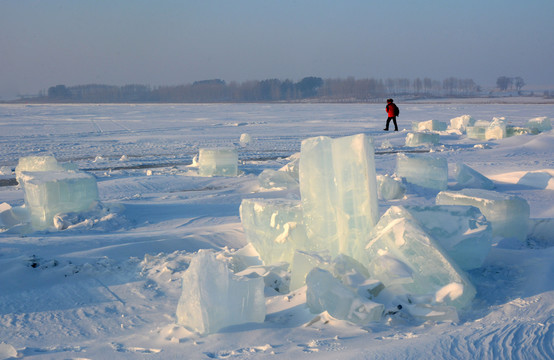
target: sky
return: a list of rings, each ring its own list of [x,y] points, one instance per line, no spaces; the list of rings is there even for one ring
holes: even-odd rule
[[[218,78],[230,82],[276,78],[297,81],[307,76],[327,78],[430,78],[440,81],[448,77],[470,78],[483,87],[493,86],[499,76],[521,76],[528,85],[523,90],[535,86],[554,86],[554,1],[550,0],[378,0],[63,0],[0,0],[0,100],[8,100],[21,95],[32,95],[56,85],[106,84],[111,85],[142,84],[154,86],[187,84],[195,81]]]

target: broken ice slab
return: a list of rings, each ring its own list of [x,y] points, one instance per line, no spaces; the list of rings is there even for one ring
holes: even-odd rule
[[[265,189],[290,189],[297,188],[299,185],[298,181],[291,176],[290,173],[283,171],[277,171],[270,169],[264,169],[257,178],[259,182],[261,187]]]
[[[379,199],[386,200],[400,199],[404,197],[406,191],[406,187],[402,182],[400,178],[395,177],[387,175],[377,175],[376,180],[377,178],[378,190],[378,195]]]
[[[503,139],[507,137],[506,123],[506,119],[504,117],[498,118],[495,117],[485,132],[485,140],[494,140]]]
[[[518,184],[540,189],[545,189],[549,187],[549,184],[552,178],[551,174],[545,171],[538,171],[534,172],[527,172],[524,176],[519,179]]]
[[[176,314],[178,323],[200,334],[207,334],[214,333],[228,326],[254,322],[260,323],[264,321],[266,313],[264,291],[264,280],[260,277],[250,278],[237,276],[230,271],[224,261],[217,259],[214,252],[207,250],[200,250],[196,256],[192,259],[189,268],[184,272],[182,280],[182,291],[177,307]]]
[[[33,228],[40,230],[54,226],[53,219],[55,215],[62,213],[78,212],[88,210],[98,202],[99,198],[97,184],[95,178],[91,175],[84,172],[66,171],[41,171],[39,172],[20,172],[20,179],[23,186],[25,203],[30,215]]]
[[[301,146],[301,156],[299,176],[301,197],[308,237],[320,243],[322,249],[328,249],[332,257],[342,253],[356,258],[362,253],[368,234],[378,220],[377,191],[373,142],[371,138],[363,134],[333,139],[326,137],[317,137],[304,140]]]
[[[373,321],[380,321],[384,311],[384,306],[361,296],[343,284],[328,271],[318,268],[314,268],[306,277],[307,292],[306,293],[306,302],[312,313],[319,313],[326,311],[332,316],[337,319],[346,320],[361,325],[365,325]]]
[[[494,189],[495,185],[491,180],[475,170],[468,166],[460,162],[457,162],[455,168],[454,172],[456,179],[458,187],[469,188],[477,188],[490,190]]]
[[[16,177],[20,183],[22,182],[18,179],[21,177],[22,172],[35,172],[58,171],[63,171],[64,169],[53,156],[29,156],[20,158],[16,167],[15,171]]]
[[[473,126],[475,122],[475,120],[469,115],[464,115],[450,119],[450,128],[459,130],[463,132],[465,132],[466,128],[469,126]]]
[[[438,243],[418,225],[417,221],[404,207],[392,206],[385,213],[376,226],[366,247],[368,266],[371,276],[381,281],[387,288],[391,287],[398,294],[403,293],[432,296],[434,303],[462,308],[468,306],[476,294],[475,289],[465,274],[460,268],[446,253],[442,246]]]
[[[238,172],[238,151],[234,148],[204,148],[199,150],[198,164],[200,176],[237,176]]]
[[[295,290],[305,285],[305,280],[307,275],[312,269],[317,267],[327,269],[330,267],[331,259],[327,252],[313,252],[298,250],[296,250],[291,265],[291,274],[290,289]]]
[[[431,189],[446,190],[448,183],[448,166],[446,158],[436,156],[429,154],[424,155],[416,154],[411,154],[397,153],[396,174],[400,177],[405,178],[407,182]]]
[[[422,131],[426,130],[433,131],[445,131],[447,128],[447,124],[444,122],[436,120],[427,120],[429,121],[416,122],[412,122],[412,130],[417,131]]]
[[[252,244],[265,264],[268,265],[284,261],[292,264],[295,249],[306,250],[316,250],[318,245],[308,240],[303,222],[303,216],[302,207],[300,201],[284,199],[243,199],[239,209],[242,226],[243,226],[248,242]]]
[[[406,210],[416,219],[421,227],[435,240],[441,245],[449,256],[464,270],[468,270],[481,267],[484,261],[491,249],[492,243],[492,229],[489,223],[479,209],[472,206],[450,205],[437,205],[435,206],[406,206]]]
[[[533,133],[538,133],[547,131],[552,130],[552,127],[550,118],[546,117],[535,117],[537,118],[533,118],[528,121],[527,126]]]
[[[527,234],[530,211],[529,205],[525,199],[514,195],[505,194],[489,190],[475,189],[464,189],[459,191],[443,191],[438,194],[436,198],[436,204],[441,205],[468,205],[477,207],[491,224],[493,235],[500,236],[506,238],[514,238],[525,241]]]
[[[473,125],[474,126],[468,126],[466,127],[466,131],[467,137],[471,139],[482,140],[486,140],[486,132],[489,127],[490,123],[491,122],[481,120],[477,120]]]
[[[411,133],[408,133],[406,137],[405,144],[406,146],[413,147],[424,145],[435,145],[439,143],[439,134],[435,133],[427,132],[415,132]]]

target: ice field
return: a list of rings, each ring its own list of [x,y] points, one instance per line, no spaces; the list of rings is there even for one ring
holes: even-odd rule
[[[432,104],[400,101],[399,132],[383,132],[386,115],[383,104],[35,105],[0,105],[0,358],[59,359],[253,359],[409,359],[554,358],[554,131],[543,128],[541,117],[554,118],[554,104],[485,104],[466,101]],[[311,194],[279,170],[299,156],[303,140],[322,136],[335,139],[365,133],[373,143],[379,194],[377,224],[376,253],[397,242],[400,229],[409,237],[422,231],[430,233],[441,221],[465,226],[458,216],[465,213],[471,225],[461,238],[449,233],[438,239],[439,257],[454,258],[458,264],[445,270],[446,277],[459,279],[472,290],[452,303],[458,308],[456,316],[418,317],[415,307],[384,314],[380,305],[364,304],[371,317],[341,319],[344,309],[313,298],[326,299],[325,287],[344,294],[343,301],[357,302],[328,271],[311,272],[306,282],[327,285],[308,289],[285,265],[272,268],[263,288],[260,281],[240,282],[225,267],[210,265],[210,271],[201,274],[202,264],[213,264],[214,257],[230,260],[230,268],[241,269],[255,260],[246,236],[256,233],[255,223],[241,222],[241,213],[250,214],[265,203],[288,208],[290,218],[297,216],[297,204],[321,210],[318,193]],[[61,230],[18,224],[10,211],[21,211],[26,196],[14,173],[20,158],[47,154],[95,178],[101,206],[58,219]],[[254,304],[247,321],[201,334],[184,325],[178,314],[193,313],[181,296],[199,292],[189,265],[205,283],[217,276],[229,276],[228,291],[265,292],[265,320],[259,297],[247,298]],[[238,169],[207,177],[197,156],[202,149],[219,149],[238,153]],[[485,229],[478,214],[458,208],[445,214],[429,206],[449,204],[454,199],[479,207],[491,225]],[[403,278],[393,278],[375,261],[366,264],[370,272],[379,273],[387,287],[402,284]],[[338,160],[333,160],[341,185],[356,176]],[[271,259],[293,258],[293,253],[277,245],[266,252]],[[486,237],[492,244],[481,260],[478,246],[466,245]],[[514,199],[521,208],[513,218],[506,218],[501,211]],[[451,123],[459,129],[431,130],[416,123]],[[225,306],[216,295],[204,300],[216,315]],[[412,157],[425,160],[407,168],[403,162]],[[249,274],[269,272],[267,267],[259,265]],[[317,233],[317,217],[306,224]],[[493,127],[478,127],[501,117]],[[313,313],[318,306],[328,307],[321,314]],[[348,154],[340,143],[337,154]],[[412,215],[421,226],[413,229]],[[241,314],[226,315],[234,322]],[[352,257],[364,251],[354,247]],[[452,294],[459,289],[444,287]],[[348,236],[360,237],[357,230]]]

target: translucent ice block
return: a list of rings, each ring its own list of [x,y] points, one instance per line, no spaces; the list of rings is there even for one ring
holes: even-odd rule
[[[318,268],[314,268],[306,277],[307,290],[306,295],[306,302],[312,313],[319,313],[326,311],[335,318],[349,321],[357,324],[364,325],[374,321],[379,321],[383,314],[384,306],[367,299],[359,295],[343,284],[328,271]]]
[[[447,124],[444,122],[436,120],[430,120],[426,121],[418,122],[413,122],[412,125],[412,129],[415,131],[422,131],[426,130],[433,131],[443,131],[447,129]]]
[[[536,117],[538,118],[533,118],[528,121],[527,126],[527,127],[531,129],[532,132],[537,133],[552,130],[551,119],[547,117]]]
[[[494,189],[495,185],[491,180],[468,166],[460,162],[458,162],[455,167],[454,172],[458,186],[468,188],[476,188],[485,189],[489,190]]]
[[[16,167],[15,172],[18,183],[22,172],[37,172],[56,171],[60,171],[65,170],[57,161],[53,156],[27,156],[19,159],[18,164]]]
[[[374,151],[372,139],[363,134],[333,139],[326,137],[319,137],[307,139],[302,142],[300,168],[300,189],[306,227],[308,236],[322,243],[322,248],[330,251],[331,257],[342,253],[357,258],[361,254],[369,232],[377,221],[378,217],[376,176],[375,171]]]
[[[481,266],[491,249],[492,241],[492,229],[489,223],[478,208],[471,206],[440,205],[436,206],[407,206],[406,208],[426,232],[444,248],[449,256],[464,270],[468,270],[477,268]]]
[[[406,189],[400,178],[393,177],[388,175],[377,175],[378,193],[379,199],[387,200],[400,199],[405,195]]]
[[[485,139],[488,140],[495,140],[502,139],[507,137],[506,122],[505,118],[501,117],[503,118],[493,118],[493,120],[485,132]]]
[[[476,294],[475,289],[463,271],[450,258],[442,247],[419,226],[417,222],[406,209],[393,205],[380,219],[366,248],[370,273],[373,277],[382,281],[386,287],[394,287],[398,293],[404,291],[409,294],[432,296],[434,302],[461,308],[468,306]]]
[[[408,133],[406,137],[405,145],[411,147],[423,145],[435,145],[439,143],[439,133],[423,132],[415,132],[413,133]]]
[[[490,125],[490,122],[481,120],[474,122],[473,126],[468,126],[466,127],[466,131],[467,137],[471,139],[482,140],[486,140],[486,136],[485,134]]]
[[[315,250],[315,245],[308,240],[303,222],[303,214],[300,202],[295,200],[279,199],[243,199],[239,210],[242,224],[248,241],[252,244],[265,264],[268,265],[283,261],[292,263],[295,250]]]
[[[443,191],[438,194],[435,202],[439,205],[469,205],[477,207],[491,224],[492,226],[493,235],[497,235],[506,238],[514,238],[525,241],[527,234],[530,211],[529,205],[526,200],[518,196],[500,193],[494,191],[477,189],[464,189],[460,191]]]
[[[261,187],[267,189],[275,189],[273,188],[286,189],[297,188],[299,184],[297,180],[292,177],[289,172],[281,171],[277,171],[270,169],[264,169],[258,177],[259,182]]]
[[[61,213],[78,212],[86,210],[92,207],[99,200],[97,184],[94,176],[83,172],[67,171],[45,171],[43,172],[22,172],[19,177],[23,184],[25,203],[30,213],[32,226],[36,229],[45,229],[53,226],[53,219],[55,215]]]
[[[448,169],[447,160],[444,158],[428,154],[424,155],[416,154],[410,154],[398,153],[397,155],[396,174],[400,177],[406,178],[406,181],[423,187],[441,190],[446,189],[448,184]]]
[[[475,120],[469,115],[463,115],[458,117],[450,119],[450,128],[459,130],[463,132],[465,131],[466,127],[471,126],[475,123]]]
[[[325,269],[329,269],[331,260],[327,252],[320,252],[320,253],[297,250],[295,252],[291,266],[291,274],[290,289],[295,290],[305,285],[305,280],[307,275],[312,269],[317,267]]]
[[[264,291],[264,281],[262,277],[249,278],[236,276],[228,269],[225,262],[217,259],[215,253],[205,250],[200,250],[196,256],[192,259],[189,268],[183,273],[182,293],[178,303],[176,314],[178,323],[200,334],[214,333],[228,326],[254,322],[260,323],[264,321],[266,313]]]
[[[198,164],[199,168],[199,176],[237,176],[238,170],[238,151],[234,148],[205,148],[199,150]]]

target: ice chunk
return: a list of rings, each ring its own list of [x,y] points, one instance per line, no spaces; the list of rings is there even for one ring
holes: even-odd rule
[[[397,293],[405,292],[416,295],[433,295],[435,303],[463,308],[469,304],[476,294],[475,289],[463,271],[450,259],[441,246],[422,229],[406,209],[393,205],[381,218],[373,232],[371,238],[366,248],[368,258],[370,274],[383,282],[386,287],[394,288]],[[446,285],[457,290],[449,292],[443,296],[437,297],[439,293]]]
[[[199,150],[199,154],[198,163],[200,176],[237,176],[238,172],[238,151],[234,148],[204,148]]]
[[[99,198],[97,184],[95,178],[91,175],[84,172],[64,171],[45,171],[43,172],[20,172],[20,179],[23,185],[25,204],[29,211],[33,228],[40,230],[53,226],[53,219],[56,214],[63,213],[77,212],[88,210],[98,202]]]
[[[410,147],[414,147],[422,145],[435,145],[439,143],[439,133],[421,132],[415,132],[413,133],[408,133],[406,137],[405,145]]]
[[[377,191],[373,143],[371,138],[363,134],[333,139],[326,137],[317,137],[304,140],[301,147],[300,177],[300,189],[304,216],[308,237],[321,243],[321,248],[329,250],[332,257],[342,253],[357,258],[362,253],[368,234],[378,220]]]
[[[476,188],[485,189],[489,190],[494,189],[495,185],[491,180],[468,166],[460,162],[456,163],[454,172],[458,186],[468,188]]]
[[[448,184],[448,167],[447,160],[444,158],[428,154],[424,155],[416,154],[410,154],[398,153],[397,155],[396,174],[400,177],[406,178],[406,181],[423,187],[441,190],[446,189]]]
[[[437,205],[470,205],[479,208],[488,221],[491,223],[493,235],[501,236],[505,238],[514,238],[525,241],[527,234],[530,211],[529,205],[525,199],[514,195],[504,194],[489,190],[473,189],[464,189],[459,191],[444,191],[439,193],[436,198]]]
[[[14,359],[19,357],[18,355],[18,351],[10,344],[4,342],[0,342],[0,359]]]
[[[290,189],[298,187],[299,185],[298,181],[291,176],[290,173],[283,171],[277,171],[270,169],[264,169],[260,175],[258,176],[258,180],[262,188],[269,189],[278,188],[283,189]]]
[[[443,131],[447,129],[447,124],[444,122],[436,120],[427,120],[429,121],[416,122],[412,122],[412,130],[417,131],[422,131],[426,130],[433,131]]]
[[[332,316],[337,319],[347,320],[357,324],[364,325],[372,321],[379,321],[383,314],[384,306],[367,299],[359,295],[343,284],[328,271],[318,268],[314,268],[306,277],[307,290],[306,295],[306,302],[312,313],[319,313],[326,311]]]
[[[176,314],[178,323],[200,334],[214,333],[228,326],[252,322],[263,323],[266,313],[264,291],[264,280],[260,277],[250,278],[236,276],[228,269],[224,261],[217,260],[216,256],[212,251],[200,250],[196,256],[192,259],[189,268],[183,273],[182,293],[178,303]]]
[[[266,288],[270,288],[280,293],[287,294],[289,290],[290,277],[288,272],[289,264],[284,262],[276,264],[251,266],[236,274],[238,276],[245,276],[250,278],[257,277],[262,277]]]
[[[490,122],[481,120],[474,122],[473,126],[466,126],[466,131],[467,137],[471,139],[482,140],[486,140],[486,134],[485,134],[490,125]]]
[[[489,223],[478,208],[471,206],[440,205],[438,206],[407,206],[406,208],[428,234],[445,249],[447,254],[464,270],[468,270],[480,267],[483,263],[491,248],[492,242],[492,229]]]
[[[554,218],[544,218],[542,219],[530,219],[529,224],[529,231],[528,233],[529,237],[542,242],[549,246],[554,246],[554,236],[551,234],[554,234]]]
[[[532,132],[537,133],[538,133],[551,130],[552,128],[551,122],[550,118],[546,117],[537,117],[529,120],[527,124],[527,127],[531,129]]]
[[[247,239],[254,247],[259,254],[264,263],[267,265],[283,261],[292,263],[295,249],[306,250],[316,250],[317,245],[308,240],[303,222],[303,214],[300,202],[295,200],[281,199],[243,199],[239,209],[241,220]]]
[[[405,195],[406,189],[400,178],[395,177],[387,175],[377,175],[378,193],[379,199],[387,200],[400,199]]]
[[[548,188],[548,185],[553,176],[549,173],[544,171],[539,171],[537,172],[527,172],[518,182],[518,184],[540,189],[544,189]]]
[[[244,147],[252,143],[253,141],[252,136],[246,133],[242,133],[244,134],[241,134],[239,142],[242,147]]]
[[[504,117],[498,118],[494,117],[492,122],[486,130],[485,133],[485,139],[488,140],[495,140],[502,139],[507,137],[506,122],[505,118]]]
[[[507,125],[506,128],[507,137],[517,136],[521,135],[525,135],[533,133],[533,131],[531,129],[527,128],[511,126],[512,125]]]
[[[310,252],[299,250],[295,251],[291,267],[291,274],[290,289],[295,290],[305,285],[305,280],[307,275],[312,269],[317,267],[325,269],[329,269],[331,261],[330,257],[327,252]]]
[[[475,122],[475,120],[469,115],[464,115],[450,119],[450,128],[459,130],[463,132],[465,132],[466,128],[469,126],[473,126]]]
[[[22,172],[39,172],[56,171],[60,171],[64,170],[64,169],[53,156],[29,156],[20,158],[16,167],[15,171],[16,177],[21,184],[20,178]]]
[[[300,157],[300,153],[295,153],[288,158],[289,162],[280,169],[279,170],[279,171],[283,171],[287,173],[294,179],[298,182],[299,180],[299,169]]]

